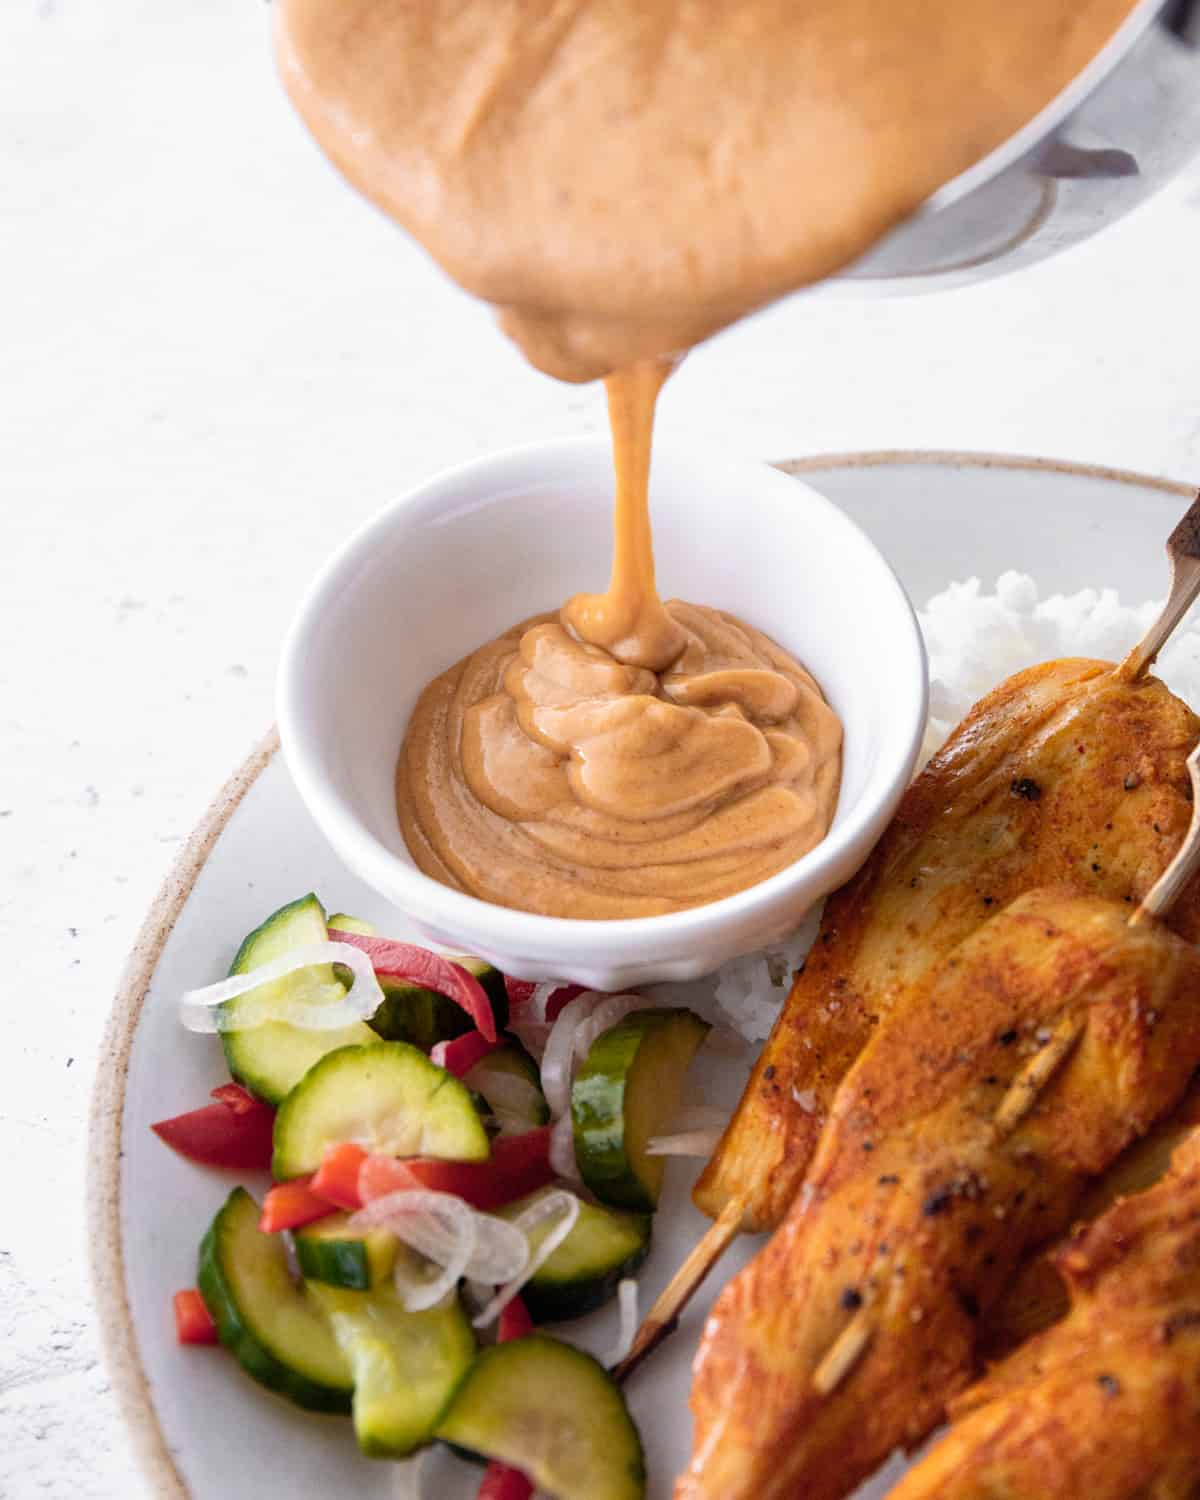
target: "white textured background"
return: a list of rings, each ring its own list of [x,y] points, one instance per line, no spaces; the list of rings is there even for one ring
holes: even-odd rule
[[[282,630],[327,545],[384,500],[438,468],[496,447],[601,426],[600,393],[557,385],[527,370],[472,305],[332,174],[290,114],[272,74],[262,0],[3,0],[0,18],[0,953],[0,1496],[84,1499],[142,1495],[99,1359],[84,1265],[81,1219],[86,1112],[93,1061],[118,970],[166,867],[217,787],[271,720],[272,671]],[[860,303],[797,299],[693,355],[663,401],[662,428],[681,438],[694,431],[764,457],[872,447],[985,448],[1096,461],[1196,479],[1200,459],[1200,169],[1101,240],[1022,277],[926,300]]]

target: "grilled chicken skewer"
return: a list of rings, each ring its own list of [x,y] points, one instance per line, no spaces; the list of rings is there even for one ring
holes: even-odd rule
[[[1050,890],[1026,893],[963,943],[900,1003],[843,1083],[813,1166],[788,1216],[767,1247],[723,1292],[709,1317],[694,1372],[694,1461],[676,1490],[678,1500],[836,1500],[869,1475],[896,1445],[919,1442],[974,1372],[976,1321],[998,1298],[1026,1248],[1065,1228],[1084,1183],[1176,1103],[1200,1057],[1194,996],[1200,977],[1200,954],[1161,926],[1129,926],[1124,905]]]
[[[695,1367],[692,1406],[696,1422],[693,1461],[676,1488],[677,1500],[840,1500],[899,1444],[914,1445],[933,1427],[975,1370],[977,1319],[995,1303],[1027,1247],[1067,1224],[1084,1185],[1178,1102],[1200,1057],[1200,1031],[1193,998],[1200,975],[1200,953],[1156,922],[1131,922],[1124,904],[1045,889],[1023,895],[959,946],[901,1000],[847,1076],[832,1105],[831,1118],[798,1199],[769,1245],[723,1292],[710,1315]],[[1199,835],[1186,850],[1191,864],[1200,848]]]
[[[947,1403],[971,1378],[976,1360],[976,1322],[996,1301],[1027,1247],[1066,1225],[1086,1183],[1178,1103],[1200,1058],[1200,1029],[1193,998],[1200,971],[1200,954],[1156,920],[1200,862],[1200,798],[1183,848],[1132,918],[1124,904],[1052,889],[1028,892],[991,919],[903,995],[838,1089],[821,1143],[797,1200],[769,1246],[723,1291],[710,1316],[695,1367],[693,1461],[676,1489],[677,1500],[839,1499],[872,1471],[898,1443],[914,1445],[940,1420]],[[1200,787],[1199,749],[1189,761],[1193,787]]]
[[[1194,1129],[1176,1149],[1169,1174],[1156,1188],[1118,1202],[1056,1253],[1055,1263],[1070,1292],[1070,1314],[964,1392],[953,1405],[954,1427],[892,1492],[890,1500],[991,1500],[999,1496],[1037,1495],[1040,1500],[1148,1500],[1190,1500],[1200,1487],[1200,1129]]]
[[[893,822],[860,873],[828,902],[818,936],[746,1087],[741,1102],[694,1191],[695,1202],[717,1221],[648,1314],[618,1375],[627,1375],[673,1327],[680,1312],[737,1232],[772,1229],[780,1222],[804,1178],[836,1088],[896,999],[995,911],[1032,886],[1063,884],[1137,905],[1162,872],[1184,836],[1191,810],[1185,759],[1200,737],[1200,720],[1159,682],[1143,675],[1200,589],[1200,496],[1167,540],[1172,573],[1170,596],[1159,619],[1122,665],[1063,659],[1012,676],[976,705],[905,795]],[[1171,924],[1188,938],[1200,937],[1199,888],[1178,901]]]

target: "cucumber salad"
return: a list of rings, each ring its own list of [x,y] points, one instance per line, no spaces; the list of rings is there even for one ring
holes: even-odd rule
[[[437,1441],[484,1462],[479,1500],[526,1500],[535,1491],[564,1500],[639,1500],[647,1482],[641,1441],[616,1380],[594,1357],[541,1330],[618,1301],[624,1354],[637,1319],[636,1273],[648,1254],[667,1154],[699,1132],[672,1137],[688,1066],[710,1028],[688,1009],[655,1007],[643,998],[510,980],[481,960],[443,956],[379,936],[369,924],[345,914],[330,916],[312,893],[273,913],[241,943],[226,981],[187,993],[179,1005],[184,1026],[219,1036],[232,1081],[213,1091],[213,1102],[152,1126],[164,1143],[195,1162],[272,1177],[261,1203],[243,1186],[235,1187],[199,1242],[197,1285],[174,1296],[175,1335],[182,1344],[221,1344],[249,1377],[308,1412],[349,1417],[363,1455],[404,1460]]]

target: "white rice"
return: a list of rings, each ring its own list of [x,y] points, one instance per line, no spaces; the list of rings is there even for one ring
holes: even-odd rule
[[[1040,601],[1036,582],[1026,575],[1008,571],[997,580],[995,593],[985,593],[978,578],[952,584],[930,599],[918,616],[929,654],[930,714],[920,763],[934,753],[970,707],[1007,676],[1039,662],[1070,655],[1118,661],[1135,645],[1161,608],[1161,600],[1123,606],[1115,589],[1086,589],[1069,596],[1057,594]],[[731,961],[714,974],[690,983],[656,986],[652,993],[666,1003],[687,1005],[715,1025],[732,1029],[753,1044],[766,1038],[788,989],[791,976],[812,944],[820,916],[816,907],[786,944]],[[1154,673],[1194,708],[1200,704],[1200,607],[1177,630],[1160,657]]]
[[[1161,609],[1161,601],[1150,601],[1138,606],[1123,606],[1115,589],[1086,589],[1069,596],[1058,594],[1039,601],[1037,584],[1029,576],[1010,571],[998,578],[994,594],[983,593],[979,578],[953,584],[930,600],[919,616],[930,660],[930,715],[922,758],[932,755],[969,708],[1005,677],[1036,663],[1068,655],[1118,661],[1136,644]],[[1200,623],[1194,610],[1165,647],[1154,671],[1175,693],[1194,705],[1200,698]]]

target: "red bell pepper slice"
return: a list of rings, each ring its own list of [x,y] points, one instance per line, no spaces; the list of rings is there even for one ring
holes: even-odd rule
[[[252,1113],[261,1108],[270,1108],[238,1083],[231,1082],[219,1086],[211,1091],[210,1097],[226,1105],[237,1115]]]
[[[358,1145],[347,1143],[327,1148],[317,1172],[308,1183],[308,1189],[314,1195],[339,1208],[354,1211],[361,1207],[363,1201],[359,1195],[359,1179],[360,1169],[368,1153]]]
[[[493,1460],[488,1465],[477,1493],[477,1500],[529,1500],[534,1492],[533,1484],[522,1472]]]
[[[499,1315],[497,1330],[497,1338],[500,1343],[527,1336],[534,1331],[534,1325],[522,1298],[517,1294],[506,1304]]]
[[[448,959],[418,946],[383,938],[366,936],[335,929],[328,933],[332,941],[348,943],[367,954],[377,975],[432,990],[456,1002],[470,1015],[477,1029],[490,1041],[497,1041],[497,1030],[491,1002],[479,981],[464,968]]]
[[[546,1017],[548,1022],[553,1022],[569,1002],[585,992],[585,987],[577,984],[568,984],[552,992],[547,1001],[546,1008]]]
[[[517,979],[505,974],[504,980],[510,1007],[518,1006],[526,1002],[531,998],[536,987],[535,982]]]
[[[174,1293],[173,1305],[177,1342],[182,1345],[212,1345],[218,1342],[217,1328],[199,1291],[195,1289],[187,1289]]]
[[[545,1009],[547,1023],[554,1021],[568,1002],[584,992],[585,987],[577,984],[569,983],[555,989],[548,997]],[[510,1013],[519,1014],[522,1007],[532,999],[536,986],[534,982],[513,979],[505,975],[505,983],[510,1005]]]
[[[400,1159],[379,1155],[365,1157],[356,1182],[360,1201],[365,1203],[392,1192],[421,1188],[450,1194],[481,1210],[490,1210],[520,1198],[555,1180],[549,1161],[550,1126],[494,1140],[490,1160],[479,1163],[465,1163],[426,1158]],[[313,1190],[320,1190],[320,1184],[314,1179]]]
[[[433,1185],[412,1169],[418,1159],[406,1160],[372,1153],[364,1158],[359,1169],[357,1184],[360,1202],[364,1204],[398,1191],[425,1190],[446,1191],[443,1187]]]
[[[300,1178],[273,1186],[265,1195],[259,1226],[261,1233],[275,1233],[289,1229],[294,1229],[327,1216],[333,1211],[333,1206],[327,1198],[318,1195],[312,1191],[309,1178]]]
[[[439,1042],[432,1048],[430,1055],[432,1061],[461,1079],[482,1059],[501,1046],[500,1041],[490,1041],[478,1031],[470,1031],[456,1038]]]
[[[189,1159],[204,1165],[241,1170],[269,1170],[273,1148],[274,1110],[237,1085],[229,1084],[213,1091],[215,1103],[154,1124],[150,1126],[165,1144]]]

